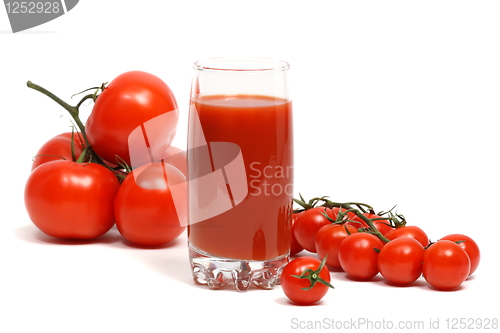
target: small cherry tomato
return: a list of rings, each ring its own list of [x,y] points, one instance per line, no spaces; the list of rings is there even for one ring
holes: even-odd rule
[[[463,248],[454,242],[449,240],[441,240],[430,245],[424,252],[423,261],[422,272],[425,279],[429,284],[437,289],[444,290],[452,290],[457,288],[465,281],[469,274],[471,265],[469,257]]]
[[[389,231],[384,236],[391,240],[402,237],[408,237],[413,238],[417,240],[421,243],[423,247],[427,247],[429,244],[429,239],[426,233],[420,228],[418,226],[410,225],[411,226],[406,226],[394,229]]]
[[[339,249],[339,261],[342,268],[350,277],[356,280],[369,280],[378,274],[377,262],[378,254],[376,249],[381,250],[384,244],[379,238],[371,234],[362,232],[360,233],[355,233],[345,238],[341,243]]]
[[[395,239],[384,245],[378,256],[377,265],[382,276],[391,283],[399,285],[407,285],[417,280],[422,275],[422,262],[425,249],[420,242],[415,239],[407,237],[403,237]]]
[[[306,250],[310,252],[316,253],[315,243],[316,235],[320,228],[331,223],[323,214],[324,213],[332,219],[336,219],[336,216],[331,209],[323,207],[316,207],[307,210],[301,213],[294,223],[292,229],[295,237],[299,244]]]
[[[299,257],[289,262],[285,267],[281,275],[281,283],[282,289],[286,296],[292,301],[301,305],[306,305],[315,303],[322,299],[326,294],[329,288],[334,288],[330,283],[330,274],[328,270],[325,266],[325,260],[321,261],[312,257]]]
[[[443,240],[449,240],[455,242],[459,242],[458,245],[463,248],[468,255],[471,263],[471,266],[469,274],[470,275],[476,270],[479,264],[480,260],[480,251],[478,246],[476,242],[471,238],[465,235],[459,234],[450,234],[440,239]]]
[[[338,254],[341,242],[349,235],[357,232],[359,228],[346,224],[335,224],[331,223],[331,224],[323,226],[318,232],[316,236],[315,245],[318,257],[321,259],[327,257],[326,264],[331,267],[339,269],[341,267]]]

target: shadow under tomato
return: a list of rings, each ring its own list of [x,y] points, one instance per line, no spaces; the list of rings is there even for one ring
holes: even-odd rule
[[[445,290],[439,289],[434,287],[429,284],[427,284],[428,289],[432,291],[439,292],[456,292],[464,289],[465,288],[464,284],[462,284],[456,288],[454,289],[449,290]]]
[[[464,281],[470,281],[476,279],[476,277],[473,273],[472,275],[468,276],[466,280]]]
[[[281,305],[299,307],[312,307],[325,305],[325,303],[323,299],[315,303],[311,304],[307,304],[305,305],[296,303],[292,301],[285,296],[274,299],[276,300],[275,301],[275,302]]]
[[[426,288],[430,285],[420,278],[419,279],[409,284],[401,285],[392,283],[384,279],[383,280],[383,284],[389,287],[404,288],[416,288],[414,287],[422,288]]]
[[[383,277],[379,274],[378,274],[374,277],[367,280],[363,280],[355,279],[348,275],[348,274],[341,270],[330,270],[333,279],[341,280],[346,281],[350,281],[362,283],[376,283],[385,281]]]
[[[21,240],[33,243],[44,244],[78,245],[97,244],[107,244],[119,242],[122,238],[118,232],[115,227],[102,236],[92,239],[87,240],[69,239],[63,239],[50,236],[44,233],[37,228],[33,225],[27,225],[22,227],[17,228],[14,232],[16,237]]]

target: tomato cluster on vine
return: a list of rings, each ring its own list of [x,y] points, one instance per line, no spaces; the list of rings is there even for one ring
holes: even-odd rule
[[[179,198],[186,190],[186,155],[182,150],[171,145],[175,135],[178,117],[176,100],[168,85],[159,78],[146,72],[134,71],[121,74],[111,82],[84,91],[94,90],[82,98],[76,106],[71,106],[44,88],[29,81],[27,86],[49,97],[69,112],[76,127],[72,131],[57,135],[42,145],[33,159],[32,170],[25,187],[25,204],[30,219],[43,233],[58,238],[84,240],[97,238],[105,234],[116,224],[118,230],[125,239],[139,246],[149,247],[163,245],[175,239],[185,230],[187,214],[186,202],[174,202],[172,191],[174,184]],[[95,103],[85,125],[79,116],[81,104],[90,100]]]
[[[455,290],[477,269],[480,259],[480,252],[477,243],[468,236],[460,234],[450,234],[435,242],[431,242],[426,232],[416,225],[408,225],[404,215],[393,213],[394,208],[386,212],[375,213],[371,206],[363,203],[338,203],[330,201],[327,197],[317,197],[306,202],[300,195],[300,199],[293,199],[301,207],[294,211],[292,225],[291,256],[295,255],[304,250],[317,255],[318,259],[313,256],[299,257],[317,260],[315,267],[319,267],[319,261],[325,264],[324,268],[345,272],[351,280],[367,281],[379,274],[391,285],[410,285],[422,276],[432,288],[439,290]],[[283,275],[282,280],[285,285],[298,284],[297,278]],[[294,259],[287,265],[296,265]]]

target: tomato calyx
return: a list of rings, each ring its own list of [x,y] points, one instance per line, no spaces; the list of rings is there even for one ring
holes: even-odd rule
[[[407,222],[405,217],[401,214],[394,214],[390,211],[388,212],[389,216],[388,219],[391,223],[391,226],[397,229],[397,228],[401,228],[406,226]]]
[[[300,275],[291,275],[291,276],[296,278],[309,280],[310,284],[308,287],[302,288],[301,289],[306,291],[311,289],[317,284],[315,283],[320,283],[330,288],[334,289],[334,286],[329,283],[319,276],[320,273],[326,264],[327,256],[325,256],[316,270],[313,270],[310,268],[305,269]]]
[[[81,138],[85,145],[84,150],[76,162],[78,163],[82,163],[86,162],[99,164],[112,171],[121,183],[130,169],[125,167],[121,164],[116,167],[112,167],[104,162],[101,157],[96,154],[89,143],[86,135],[85,126],[79,116],[80,111],[79,109],[84,102],[91,99],[94,103],[99,95],[99,91],[103,91],[106,87],[107,82],[98,87],[92,87],[74,95],[71,97],[88,91],[95,90],[94,92],[86,95],[74,106],[70,105],[46,89],[28,80],[27,86],[45,95],[50,98],[68,111],[79,130],[78,135],[81,135]],[[71,152],[72,150],[73,162],[76,158],[74,152],[74,135],[72,135]]]

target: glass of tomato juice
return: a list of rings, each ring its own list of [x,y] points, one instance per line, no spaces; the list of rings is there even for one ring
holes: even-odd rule
[[[272,289],[279,281],[280,273],[289,259],[293,189],[293,136],[292,107],[288,85],[289,63],[271,59],[237,58],[215,58],[197,61],[194,65],[194,73],[191,90],[188,135],[188,237],[190,262],[195,283],[206,285],[212,289],[219,289],[232,282],[238,291],[245,291],[252,285],[265,289]]]

